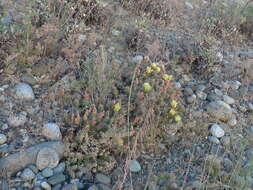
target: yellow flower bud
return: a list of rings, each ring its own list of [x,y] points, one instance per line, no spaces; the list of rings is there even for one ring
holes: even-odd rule
[[[149,74],[153,72],[153,70],[149,65],[146,69],[146,72]]]
[[[170,75],[165,74],[161,77],[165,80],[170,80],[174,77],[171,75]]]
[[[177,102],[176,100],[172,100],[170,104],[172,107],[172,108],[176,108],[178,103]]]
[[[157,66],[156,69],[157,72],[160,72],[161,70],[161,68]]]
[[[117,144],[119,146],[123,146],[124,144],[124,142],[122,138],[116,138],[115,140],[115,144]]]
[[[120,103],[116,103],[113,107],[113,109],[116,113],[117,112],[121,109],[121,104]]]
[[[149,92],[152,88],[152,86],[148,83],[144,83],[143,86],[144,92]]]
[[[177,113],[174,109],[171,109],[169,112],[169,114],[173,116],[174,115]]]
[[[182,119],[180,115],[176,115],[174,119],[175,119],[176,122],[180,122]]]

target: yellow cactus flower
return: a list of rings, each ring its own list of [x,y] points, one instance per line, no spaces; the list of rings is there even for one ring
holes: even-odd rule
[[[149,65],[146,69],[146,72],[149,74],[153,72],[153,70]]]
[[[174,109],[171,109],[169,112],[169,114],[173,116],[174,115],[177,113]]]
[[[172,100],[170,104],[172,107],[172,108],[176,108],[178,103],[177,102],[176,100]]]
[[[144,83],[143,86],[144,92],[149,92],[152,88],[152,86],[148,83]]]
[[[165,80],[170,80],[174,77],[171,75],[165,74],[161,77]]]
[[[123,146],[124,144],[124,142],[122,138],[116,138],[115,140],[115,144],[117,144],[119,146]]]
[[[113,109],[116,113],[117,112],[121,109],[121,104],[120,103],[116,103],[113,107]]]
[[[161,69],[158,65],[156,68],[157,73],[158,72],[162,71],[161,70]]]
[[[157,63],[152,63],[151,65],[152,69],[156,70],[158,66]]]
[[[175,118],[174,118],[177,123],[181,121],[182,119],[180,115],[176,115]]]

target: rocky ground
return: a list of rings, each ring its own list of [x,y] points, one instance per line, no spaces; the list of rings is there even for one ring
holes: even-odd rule
[[[251,54],[239,56],[241,50],[249,52],[253,47],[251,42],[242,40],[236,46],[217,40],[209,48],[212,54],[213,64],[200,64],[200,57],[196,58],[194,53],[204,51],[194,39],[182,32],[160,28],[155,25],[149,25],[142,28],[133,27],[138,17],[125,7],[117,3],[106,10],[108,14],[117,9],[112,18],[113,27],[101,30],[97,27],[77,28],[78,32],[67,41],[70,45],[60,49],[64,54],[57,52],[31,59],[33,63],[21,64],[17,58],[20,54],[12,54],[0,71],[0,189],[22,190],[24,189],[69,190],[81,189],[96,190],[125,189],[147,189],[151,190],[180,189],[253,189],[253,149],[252,145],[253,129],[253,83],[251,73],[253,61]],[[176,122],[169,120],[160,128],[152,128],[153,121],[160,120],[161,115],[152,117],[153,106],[144,98],[149,90],[144,86],[144,93],[134,93],[134,76],[138,79],[136,85],[151,78],[150,83],[165,75],[174,77],[167,82],[161,82],[149,93],[154,95],[148,100],[156,102],[153,97],[164,97],[158,91],[160,85],[168,84],[177,103],[170,106],[182,114]],[[1,26],[14,25],[27,13],[17,13],[19,6],[11,8],[1,1],[10,14],[1,17]],[[78,53],[85,54],[85,63],[74,64]],[[194,4],[186,3],[184,9],[186,15]],[[65,35],[57,43],[65,45]],[[39,29],[51,30],[55,29],[47,27]],[[72,22],[68,28],[76,26]],[[143,119],[134,116],[140,114]],[[131,90],[134,98],[130,98]],[[128,103],[133,103],[133,109]],[[137,25],[144,25],[141,21]],[[174,56],[179,63],[175,63]],[[133,119],[133,126],[129,127]],[[116,104],[119,99],[121,104]],[[42,38],[43,34],[37,34]]]

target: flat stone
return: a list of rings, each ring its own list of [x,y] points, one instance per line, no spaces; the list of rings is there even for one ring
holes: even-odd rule
[[[101,173],[97,173],[99,174],[96,174],[95,178],[95,182],[98,183],[107,184],[107,185],[111,183],[111,178]]]
[[[36,165],[37,166],[39,170],[41,170],[48,167],[49,168],[54,168],[58,165],[59,161],[59,156],[58,154],[54,149],[45,147],[46,148],[41,149],[38,154],[37,156]]]
[[[53,168],[53,170],[54,174],[61,173],[63,173],[65,169],[65,162],[61,162],[57,167]]]
[[[24,83],[22,83],[18,84],[15,88],[15,92],[16,96],[17,99],[26,100],[33,100],[35,97],[33,90],[28,84]]]
[[[7,140],[7,138],[5,134],[0,133],[0,145],[5,143]]]
[[[57,174],[49,178],[48,181],[49,184],[54,185],[59,184],[65,181],[66,180],[66,176],[64,174],[60,173],[58,174]]]
[[[141,169],[141,167],[138,161],[136,160],[130,160],[129,163],[129,168],[131,172],[139,172]]]
[[[48,177],[49,177],[53,176],[53,169],[49,168],[46,168],[42,170],[42,175],[47,178]]]
[[[210,116],[214,117],[215,118],[223,121],[227,121],[233,118],[233,113],[231,107],[226,103],[222,101],[216,101],[209,103],[206,107],[206,109]]]
[[[235,102],[235,101],[232,97],[225,95],[223,95],[223,99],[225,103],[226,102],[228,104],[234,104]]]
[[[44,125],[42,130],[42,134],[46,137],[51,140],[61,140],[62,136],[61,131],[60,133],[60,129],[58,125],[54,123],[48,123]]]

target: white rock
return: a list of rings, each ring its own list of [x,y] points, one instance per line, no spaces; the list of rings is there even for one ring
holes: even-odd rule
[[[225,103],[226,102],[228,104],[234,104],[235,102],[235,101],[232,97],[225,95],[223,95],[223,99]]]
[[[130,160],[129,163],[129,168],[131,172],[139,172],[141,169],[141,167],[138,161],[136,160]]]
[[[194,9],[193,5],[189,2],[185,2],[185,4],[188,8],[193,9]]]
[[[237,124],[237,120],[234,118],[232,118],[232,119],[228,121],[228,125],[231,126],[235,126]]]
[[[225,133],[223,129],[217,124],[213,124],[210,129],[211,134],[215,137],[219,138],[224,136]]]
[[[21,113],[14,115],[10,115],[7,120],[8,124],[11,126],[16,127],[24,125],[27,120],[27,113],[25,112],[21,112]]]
[[[0,145],[5,143],[7,140],[7,139],[6,135],[0,133]]]
[[[49,168],[54,168],[58,165],[59,161],[59,156],[58,154],[54,149],[50,148],[44,148],[40,150],[37,156],[36,165],[39,170],[42,170],[48,167]]]
[[[133,62],[141,62],[143,60],[143,56],[139,55],[135,56],[132,58]]]
[[[24,83],[19,83],[21,84],[18,84],[15,88],[16,97],[17,99],[28,100],[33,100],[35,97],[33,90],[28,84]]]
[[[58,125],[54,123],[48,123],[44,125],[42,130],[42,134],[46,137],[51,140],[61,140],[62,136],[61,131],[60,133],[60,129]]]

